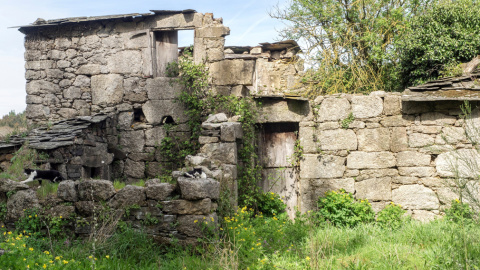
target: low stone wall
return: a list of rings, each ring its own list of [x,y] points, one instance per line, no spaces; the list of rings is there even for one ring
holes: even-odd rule
[[[451,200],[458,197],[447,184],[448,178],[453,177],[452,158],[459,153],[465,153],[477,169],[480,160],[465,132],[465,123],[461,116],[461,101],[411,102],[402,102],[400,93],[374,92],[368,96],[360,95],[342,95],[318,97],[312,105],[313,113],[300,122],[299,137],[305,153],[300,166],[300,205],[302,211],[315,209],[317,199],[327,191],[342,188],[360,198],[368,199],[376,211],[383,209],[390,201],[403,206],[415,219],[431,220],[450,204]],[[477,108],[469,125],[474,126],[479,121]],[[475,175],[462,175],[466,179],[474,180]]]
[[[160,243],[169,243],[176,238],[180,244],[195,244],[198,238],[203,236],[202,225],[207,225],[212,229],[216,229],[217,221],[216,210],[220,192],[220,183],[212,179],[195,179],[179,177],[176,184],[162,183],[157,178],[146,181],[145,187],[129,185],[116,192],[111,181],[99,180],[63,181],[59,184],[57,194],[45,200],[39,200],[34,190],[28,186],[8,179],[0,179],[0,198],[7,206],[7,213],[4,222],[8,229],[12,229],[18,219],[24,217],[24,209],[38,208],[41,214],[47,217],[59,217],[69,220],[68,227],[78,236],[87,236],[120,220],[136,229],[142,229]]]

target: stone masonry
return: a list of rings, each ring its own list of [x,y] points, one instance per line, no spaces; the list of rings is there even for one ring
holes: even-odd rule
[[[450,204],[452,199],[458,198],[449,184],[448,177],[453,177],[456,169],[460,170],[463,177],[473,183],[478,171],[480,159],[471,142],[467,139],[464,120],[460,116],[460,102],[443,101],[431,102],[402,102],[400,93],[374,92],[368,96],[360,95],[339,95],[318,97],[312,105],[313,113],[300,123],[299,137],[305,153],[304,158],[300,165],[300,187],[301,199],[300,204],[302,211],[315,209],[317,199],[327,191],[342,188],[360,198],[369,200],[376,212],[390,202],[398,203],[416,219],[431,220]],[[478,111],[474,111],[473,118],[467,121],[467,126],[474,126],[478,120]],[[470,164],[469,169],[464,160],[469,160]],[[353,121],[346,120],[353,114]]]
[[[117,134],[106,137],[116,155],[112,167],[112,178],[130,180],[162,176],[166,165],[156,150],[166,135],[162,125],[167,122],[174,125],[170,132],[171,136],[183,139],[190,137],[183,105],[175,100],[182,89],[175,79],[165,76],[165,65],[177,59],[179,50],[176,35],[178,31],[193,30],[193,58],[196,63],[204,63],[209,70],[212,90],[216,94],[243,96],[253,94],[280,95],[287,89],[295,89],[301,65],[293,65],[298,47],[294,41],[281,42],[272,44],[268,43],[253,47],[224,47],[225,38],[230,32],[229,28],[223,25],[221,18],[214,18],[212,13],[198,13],[192,10],[174,11],[155,10],[150,13],[91,17],[69,18],[58,20],[38,20],[33,24],[20,27],[20,31],[25,34],[25,56],[27,103],[26,115],[29,123],[44,124],[66,119],[103,113],[115,115]]]

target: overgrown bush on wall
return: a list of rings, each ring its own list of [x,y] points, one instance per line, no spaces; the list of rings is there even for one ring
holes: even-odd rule
[[[403,86],[406,87],[422,83],[428,80],[436,78],[450,70],[459,63],[469,61],[474,57],[480,54],[480,37],[479,33],[480,25],[480,5],[477,1],[471,0],[461,0],[455,1],[443,0],[433,4],[424,14],[413,18],[404,37],[397,42],[396,46],[400,53],[399,71]],[[444,74],[447,75],[460,75],[458,74]]]

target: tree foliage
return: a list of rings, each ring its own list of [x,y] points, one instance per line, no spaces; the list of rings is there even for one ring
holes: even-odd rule
[[[291,0],[289,6],[283,9],[278,7],[272,12],[271,16],[287,22],[287,27],[280,32],[282,38],[298,40],[302,44],[307,62],[311,67],[304,78],[304,82],[312,84],[307,94],[314,95],[329,93],[350,92],[368,92],[378,90],[390,90],[395,87],[384,78],[393,76],[396,62],[395,51],[393,45],[395,40],[405,31],[407,24],[407,19],[412,15],[416,14],[426,6],[429,0]]]
[[[410,26],[403,39],[399,40],[397,46],[400,58],[400,77],[402,80],[402,85],[406,87],[424,82],[430,79],[434,79],[445,73],[449,69],[462,62],[467,62],[480,53],[480,4],[474,0],[458,0],[454,1],[449,0],[436,3],[422,15],[413,18]]]

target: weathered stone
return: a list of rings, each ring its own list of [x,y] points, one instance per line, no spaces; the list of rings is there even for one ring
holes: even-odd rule
[[[232,164],[237,164],[237,147],[235,143],[212,143],[210,144],[206,144],[201,147],[200,152],[205,154],[207,158],[213,161],[212,162]]]
[[[145,177],[145,164],[144,162],[140,162],[134,161],[130,159],[127,159],[125,162],[124,173],[128,176],[135,178],[140,179]]]
[[[345,158],[336,156],[328,155],[318,155],[306,154],[303,159],[300,163],[300,178],[338,178],[342,177],[345,171]]]
[[[81,89],[77,87],[69,87],[63,91],[63,95],[65,99],[77,99],[81,98],[81,93],[82,95]]]
[[[431,157],[430,155],[412,151],[406,151],[404,152],[399,152],[397,155],[397,166],[409,167],[422,166],[429,166],[431,161]]]
[[[353,130],[338,129],[336,130],[324,130],[317,133],[318,142],[321,150],[357,150],[357,138]]]
[[[266,100],[262,102],[262,105],[259,109],[259,115],[257,118],[257,122],[262,123],[287,122],[299,122],[305,120],[305,118],[311,114],[310,106],[307,102],[295,100]]]
[[[465,130],[463,127],[444,127],[440,136],[437,136],[437,140],[440,138],[444,143],[451,144],[456,144],[458,143],[467,141]]]
[[[313,153],[317,152],[317,138],[315,134],[315,128],[313,127],[304,127],[300,126],[298,135],[299,137],[301,147],[302,146],[305,153]]]
[[[66,119],[73,118],[78,115],[78,111],[76,109],[66,108],[62,108],[57,112],[62,118]]]
[[[376,151],[390,151],[390,133],[388,128],[378,128],[376,129],[362,129],[357,132],[358,142],[358,149],[361,151],[371,152]]]
[[[389,177],[393,177],[398,175],[398,173],[397,169],[365,169],[360,171],[359,175],[356,179],[356,181],[362,181],[366,179],[377,178]]]
[[[84,180],[79,182],[77,187],[79,200],[84,201],[90,200],[99,201],[104,201],[109,199],[115,194],[115,190],[111,181],[105,180]]]
[[[160,126],[158,127],[153,127],[155,128],[145,130],[145,139],[146,137],[145,144],[147,146],[159,146],[164,138],[166,137],[166,133],[164,127]]]
[[[419,182],[419,178],[415,177],[403,176],[397,176],[392,179],[392,182],[396,184],[407,185],[418,184]]]
[[[347,167],[350,169],[359,169],[380,168],[387,168],[396,166],[396,160],[393,154],[389,152],[363,152],[359,151],[357,152],[353,152],[348,155],[347,160]]]
[[[148,123],[151,124],[160,124],[169,116],[173,118],[174,123],[185,123],[188,119],[184,112],[185,110],[184,104],[180,102],[176,102],[173,100],[149,100],[141,107]]]
[[[197,28],[197,32],[196,30],[195,35],[196,37],[207,38],[215,38],[222,37],[226,36],[230,34],[230,30],[228,27],[222,26],[208,26],[210,27],[205,27]]]
[[[211,163],[208,159],[202,156],[197,155],[193,156],[192,155],[188,155],[185,159],[187,165],[195,167],[202,166],[210,167]]]
[[[393,116],[387,117],[381,120],[380,122],[383,126],[388,127],[402,127],[411,125],[414,121],[414,116],[406,115],[395,115]]]
[[[392,180],[389,176],[384,178],[377,178],[369,179],[359,182],[355,182],[356,198],[359,199],[366,199],[374,201],[385,200],[391,200],[391,188]]]
[[[175,185],[167,183],[157,183],[149,185],[145,188],[147,198],[159,201],[167,200],[173,193],[175,189]]]
[[[84,88],[89,87],[91,86],[91,82],[92,82],[90,77],[82,75],[78,75],[75,79],[73,86],[80,87]],[[93,85],[92,86],[93,88]]]
[[[111,56],[107,57],[107,64],[109,71],[113,73],[124,74],[142,74],[142,55],[140,51],[134,50],[123,50],[111,55]]]
[[[57,217],[66,219],[70,218],[75,215],[75,207],[73,206],[61,205],[57,205],[49,209],[47,209],[45,214],[50,217]]]
[[[101,73],[101,66],[96,64],[89,64],[81,66],[77,69],[76,74],[89,75],[97,75]]]
[[[162,77],[158,77],[156,78],[148,79],[146,86],[147,91],[149,100],[158,100],[173,99],[177,98],[182,90],[182,88],[176,80],[176,78]]]
[[[75,182],[71,180],[67,180],[59,183],[57,191],[57,196],[61,199],[65,201],[72,202],[76,202],[78,199],[77,191],[75,186]]]
[[[0,192],[4,192],[4,193],[21,190],[29,189],[29,186],[23,183],[19,183],[19,182],[8,179],[0,179]]]
[[[382,114],[383,110],[383,101],[380,97],[376,96],[352,96],[352,112],[355,118],[367,118],[376,117]]]
[[[350,102],[344,98],[325,98],[319,108],[317,114],[317,118],[319,122],[330,121],[338,121],[347,118],[351,110]]]
[[[443,187],[445,188],[440,188],[436,189],[437,195],[439,200],[441,204],[448,206],[446,207],[451,207],[452,200],[459,199],[459,195],[457,192],[457,190],[452,187]]]
[[[420,183],[427,187],[444,187],[448,185],[448,183],[446,179],[443,179],[435,177],[426,177],[420,179]]]
[[[203,237],[203,231],[202,227],[205,225],[215,226],[218,221],[216,213],[213,213],[209,215],[181,215],[177,217],[178,226],[177,227],[177,231],[182,234],[193,237]]]
[[[442,128],[441,126],[411,126],[410,131],[414,132],[430,134],[436,134],[440,133],[440,132]]]
[[[99,213],[100,212],[102,208],[100,204],[92,201],[78,201],[74,203],[74,204],[77,211],[81,216],[91,216],[95,213]]]
[[[180,190],[182,198],[188,200],[196,200],[200,199],[209,198],[215,200],[219,198],[220,186],[219,182],[212,179],[194,179],[182,177],[178,178],[178,183]]]
[[[53,94],[60,92],[60,88],[58,85],[51,82],[40,80],[35,80],[27,83],[26,87],[26,91],[28,95],[37,95],[47,93],[55,93]]]
[[[233,60],[226,60],[215,62],[210,65],[210,73],[212,76],[212,81],[217,85],[251,85],[253,80],[254,66],[254,61],[250,60],[244,60],[237,59]]]
[[[478,173],[480,170],[480,155],[477,150],[471,149],[460,149],[458,150],[452,151],[440,154],[435,161],[436,165],[436,169],[439,176],[444,177],[454,177],[469,178],[478,179]]]
[[[38,61],[29,61],[25,62],[25,69],[30,70],[42,70],[54,68],[56,67],[55,61],[51,60],[42,60]]]
[[[241,130],[241,123],[233,122],[227,122],[221,124],[221,135],[220,137],[221,141],[226,142],[235,142],[237,137],[236,134],[236,130],[238,130],[238,126],[239,126]]]
[[[324,197],[326,192],[331,191],[335,191],[340,189],[344,189],[347,192],[354,193],[355,191],[355,180],[352,178],[345,178],[341,179],[316,179],[312,181],[311,188],[314,189],[316,198],[320,197]]]
[[[401,113],[401,96],[395,95],[386,95],[384,98],[384,114],[387,115],[397,115]]]
[[[435,175],[435,169],[432,167],[398,167],[399,174],[403,176],[423,177],[430,177]]]
[[[421,121],[422,125],[441,125],[439,126],[446,125],[451,125],[455,124],[456,120],[455,116],[446,115],[438,112],[430,112],[426,113],[421,114]]]
[[[392,201],[397,204],[399,204],[405,209],[427,210],[438,209],[439,207],[439,201],[436,195],[432,190],[421,185],[415,184],[417,185],[408,185],[400,186],[399,188],[392,191]]]
[[[48,117],[46,116],[50,115],[50,108],[46,107],[47,106],[29,104],[27,107],[26,111],[25,109],[25,114],[29,116],[31,118],[38,118],[42,119]]]
[[[98,75],[92,76],[91,80],[92,100],[92,104],[97,105],[113,105],[117,104],[121,102],[123,97],[123,77],[118,74],[109,74],[107,75]]]
[[[116,193],[113,197],[109,202],[108,205],[113,208],[124,208],[133,205],[138,205],[140,206],[144,204],[146,199],[145,191],[144,187],[137,186],[127,185]]]
[[[24,216],[24,210],[26,209],[39,208],[40,206],[37,197],[36,192],[30,189],[26,190],[19,190],[9,197],[7,203],[7,211],[6,220],[14,221]]]
[[[219,138],[217,137],[200,136],[199,139],[199,144],[204,144],[215,143],[219,142]]]
[[[142,130],[137,130],[135,131],[127,131],[120,133],[119,145],[120,145],[123,151],[128,152],[143,152],[145,141],[144,131]]]
[[[408,136],[409,138],[409,146],[412,147],[421,147],[430,146],[434,144],[434,138],[431,136],[426,134],[418,133],[413,133]]]
[[[189,215],[207,215],[214,211],[214,205],[209,197],[204,199],[196,201],[178,200],[166,201],[162,202],[163,206],[162,211],[170,214]]]
[[[405,127],[394,127],[393,129],[392,127],[390,146],[392,152],[398,152],[407,150],[408,146],[408,139]]]

